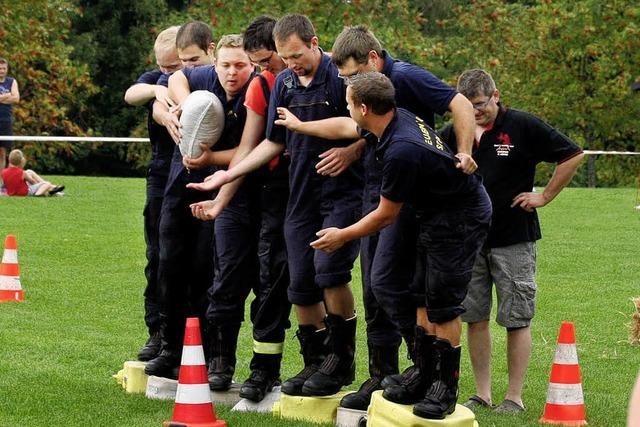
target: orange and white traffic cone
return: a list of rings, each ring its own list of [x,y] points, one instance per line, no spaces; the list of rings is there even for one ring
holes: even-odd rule
[[[182,356],[172,420],[163,422],[163,427],[226,427],[226,421],[216,419],[215,410],[211,400],[207,373],[201,336],[199,318],[187,318]]]
[[[20,280],[20,270],[17,255],[17,244],[16,237],[12,235],[8,235],[5,240],[4,252],[0,266],[0,302],[17,301],[23,301],[23,293]]]
[[[542,423],[569,426],[580,426],[588,424],[585,417],[586,410],[582,390],[580,368],[578,362],[574,324],[570,322],[562,322],[560,329],[557,346],[550,376],[550,381],[543,416],[538,422]]]

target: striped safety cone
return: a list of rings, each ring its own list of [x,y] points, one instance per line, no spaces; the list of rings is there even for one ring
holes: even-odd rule
[[[542,423],[569,426],[580,426],[588,424],[585,417],[586,410],[584,402],[576,345],[574,324],[570,322],[562,322],[560,329],[557,346],[550,376],[550,380],[543,417],[538,421]]]
[[[201,336],[199,318],[187,318],[182,356],[172,420],[163,422],[163,427],[226,427],[226,421],[216,419],[215,410],[211,400],[207,373]]]
[[[20,270],[17,255],[17,242],[16,237],[12,235],[8,235],[5,240],[4,252],[0,266],[0,302],[17,301],[23,301],[23,293],[20,280]]]

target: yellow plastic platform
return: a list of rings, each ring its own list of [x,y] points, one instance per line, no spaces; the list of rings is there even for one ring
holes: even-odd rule
[[[367,427],[399,427],[397,426],[409,427],[478,427],[474,413],[469,409],[461,405],[456,405],[456,409],[453,413],[442,420],[425,419],[414,415],[412,411],[413,406],[397,404],[384,399],[382,395],[382,391],[377,391],[373,393],[371,402],[367,412],[368,416]]]
[[[337,409],[340,401],[343,396],[350,392],[340,392],[333,395],[321,397],[292,396],[282,393],[280,401],[275,403],[272,411],[274,416],[289,419],[294,419],[307,421],[317,423],[331,423],[335,422]]]
[[[144,374],[145,362],[135,361],[126,361],[122,370],[113,376],[120,385],[129,393],[146,393],[148,375]]]

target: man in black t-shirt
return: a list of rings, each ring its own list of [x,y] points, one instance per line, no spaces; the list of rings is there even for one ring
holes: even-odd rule
[[[415,404],[413,412],[420,417],[441,419],[454,411],[457,399],[460,356],[461,315],[464,311],[462,304],[475,260],[488,231],[491,214],[491,204],[478,175],[466,174],[455,166],[457,157],[422,119],[401,108],[396,108],[394,87],[389,79],[379,72],[359,74],[350,79],[346,94],[350,115],[357,124],[375,135],[375,153],[382,171],[379,205],[356,223],[344,228],[326,228],[316,233],[320,238],[310,244],[316,249],[332,253],[348,242],[379,231],[396,220],[404,204],[414,205],[419,230],[416,245],[417,256],[412,291],[418,309],[414,353],[414,366],[403,377],[400,383],[388,386],[382,395],[387,399],[402,404]]]
[[[499,102],[500,95],[491,76],[482,69],[465,71],[459,79],[457,89],[471,101],[475,109],[476,139],[473,155],[493,205],[492,225],[486,243],[476,262],[468,294],[463,304],[468,311],[461,318],[469,323],[468,340],[477,391],[464,405],[469,406],[492,406],[490,365],[491,351],[491,338],[489,330],[492,288],[495,282],[498,305],[496,322],[507,329],[509,386],[504,400],[495,411],[512,413],[525,411],[522,399],[522,389],[531,351],[531,334],[529,326],[535,310],[535,260],[536,254],[535,241],[541,238],[540,227],[535,209],[549,204],[570,181],[583,158],[582,150],[570,139],[531,114],[503,107]],[[536,165],[541,162],[557,163],[553,176],[542,192],[533,192]],[[454,130],[450,126],[441,132],[446,143],[455,143]]]

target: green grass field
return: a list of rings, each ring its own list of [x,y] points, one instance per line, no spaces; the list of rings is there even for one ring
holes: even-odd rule
[[[144,197],[143,179],[52,177],[53,181],[67,185],[66,196],[46,199],[0,197],[0,240],[7,234],[17,235],[25,302],[0,304],[0,427],[60,426],[157,426],[171,417],[173,402],[148,400],[142,395],[128,395],[111,377],[126,360],[133,360],[145,337],[142,302],[144,255],[141,215]],[[529,412],[519,416],[497,415],[485,410],[476,415],[481,426],[535,426],[542,413],[559,325],[562,320],[575,321],[588,420],[591,426],[624,426],[629,396],[640,365],[640,349],[628,345],[628,326],[633,308],[629,298],[640,295],[640,211],[634,210],[637,200],[637,189],[566,189],[554,203],[540,212],[544,238],[538,245],[539,302],[533,327],[534,347],[524,397]],[[505,332],[494,327],[494,400],[500,402],[506,387]],[[231,426],[307,425],[299,422],[287,422],[267,416],[238,414],[219,404],[216,412]],[[236,380],[241,381],[248,375],[251,334],[248,325],[242,329]],[[286,341],[283,377],[295,373],[300,367],[297,342],[291,332]],[[363,320],[358,327],[358,382],[364,380],[367,371],[365,329]],[[473,391],[468,355],[464,351],[459,400],[464,401]],[[355,271],[354,289],[362,316],[359,275]]]

